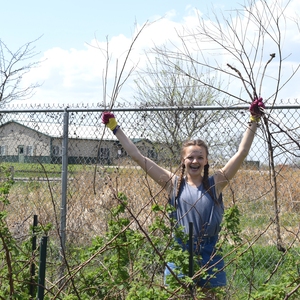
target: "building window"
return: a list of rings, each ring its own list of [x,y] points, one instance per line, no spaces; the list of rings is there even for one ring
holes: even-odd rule
[[[110,156],[110,148],[100,148],[98,152],[98,160],[100,163],[109,164],[111,163]]]
[[[26,155],[29,156],[33,156],[33,146],[27,146],[26,149]]]
[[[147,154],[148,158],[153,159],[157,159],[157,154],[155,150],[153,149],[148,149],[148,156]]]
[[[99,155],[100,159],[108,159],[110,156],[110,149],[108,148],[100,148]]]
[[[18,154],[20,155],[24,155],[24,146],[20,146],[22,145],[18,146]]]
[[[59,156],[60,154],[59,146],[52,146],[52,154],[55,156]]]
[[[122,148],[123,149],[119,149],[117,150],[118,156],[119,157],[123,157],[127,156],[127,152]]]
[[[7,155],[7,146],[5,145],[1,145],[0,148],[0,155],[2,156]]]

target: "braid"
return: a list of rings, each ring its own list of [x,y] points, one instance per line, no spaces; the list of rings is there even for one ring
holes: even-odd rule
[[[176,199],[177,199],[179,194],[180,188],[184,174],[185,170],[185,165],[183,164],[181,164],[181,170],[179,180],[178,180],[176,193],[175,200],[175,208],[176,206]]]
[[[206,164],[204,167],[204,171],[203,180],[202,178],[203,185],[205,189],[205,190],[209,192],[210,190],[208,179],[209,169],[209,164]]]
[[[209,164],[206,164],[204,167],[204,173],[202,181],[203,185],[203,186],[205,189],[209,194],[214,201],[216,201],[216,199],[214,199],[212,192],[210,187],[208,177],[209,179]]]

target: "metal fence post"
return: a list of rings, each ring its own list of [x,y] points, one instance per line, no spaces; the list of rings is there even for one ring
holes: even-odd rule
[[[193,222],[189,222],[189,239],[188,243],[189,249],[189,277],[192,278],[194,274],[194,262],[193,258],[194,254],[194,245],[193,228]],[[193,294],[193,285],[190,286],[191,295],[194,299]]]
[[[193,255],[194,253],[194,249],[193,228],[193,222],[189,222],[189,278],[190,276],[192,278],[194,274]]]
[[[34,297],[36,286],[35,288],[36,283],[34,278],[35,274],[35,259],[36,241],[36,229],[38,222],[38,216],[36,215],[34,215],[32,232],[33,236],[32,237],[32,260],[30,266],[30,290],[29,292],[31,297],[33,298]]]
[[[43,236],[41,240],[40,247],[40,255],[39,272],[38,285],[38,289],[37,300],[42,300],[44,299],[45,281],[46,262],[47,242],[48,236]]]
[[[69,113],[66,107],[64,111],[63,125],[63,129],[62,150],[62,179],[61,212],[60,237],[61,239],[61,258],[62,262],[61,275],[63,275],[64,267],[64,258],[66,239],[66,225],[67,203],[67,192],[68,170],[68,137],[69,117]]]

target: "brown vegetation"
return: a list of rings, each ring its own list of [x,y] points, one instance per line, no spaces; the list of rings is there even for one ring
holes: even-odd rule
[[[125,193],[128,198],[128,206],[141,223],[147,225],[152,222],[151,207],[153,203],[167,204],[167,194],[140,169],[131,168],[98,169],[95,177],[93,171],[84,171],[77,174],[68,182],[67,233],[68,240],[78,244],[89,242],[93,237],[103,234],[107,228],[107,223],[111,216],[111,208],[119,204],[116,195],[120,192]],[[229,207],[234,203],[238,204],[241,214],[241,224],[245,237],[251,239],[262,233],[262,242],[270,244],[275,238],[273,225],[264,233],[274,218],[276,213],[273,206],[273,189],[268,171],[250,170],[243,169],[239,171],[237,175],[224,192],[225,207]],[[26,182],[15,184],[10,194],[9,216],[7,220],[15,236],[22,238],[27,235],[29,227],[32,223],[33,215],[36,214],[41,225],[52,223],[57,229],[60,221],[59,217],[61,201],[61,182],[50,182],[51,194],[47,182]],[[280,209],[279,213],[284,241],[290,242],[296,239],[299,228],[299,200],[300,184],[299,171],[291,168],[278,169]],[[56,229],[52,232],[56,234]]]

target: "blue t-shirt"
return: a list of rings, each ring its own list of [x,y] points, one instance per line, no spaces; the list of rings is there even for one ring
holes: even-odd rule
[[[179,226],[183,226],[185,234],[189,234],[189,223],[193,221],[194,237],[195,238],[206,236],[216,236],[220,231],[220,225],[222,221],[224,211],[224,207],[221,193],[218,199],[216,197],[216,192],[215,188],[214,177],[210,175],[209,180],[210,189],[213,196],[216,200],[214,201],[210,195],[205,189],[202,183],[198,188],[188,185],[185,178],[182,179],[179,195],[176,200],[176,205],[174,204],[176,187],[174,187],[173,195],[170,200],[170,204],[176,207],[176,211],[171,216],[177,220]],[[178,178],[174,181],[177,182]]]

